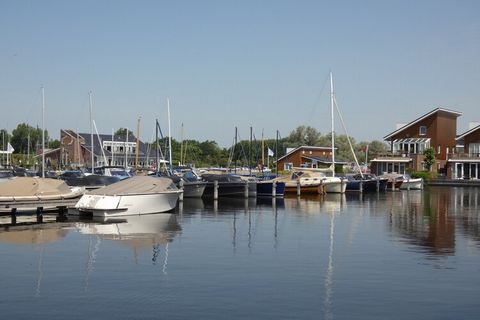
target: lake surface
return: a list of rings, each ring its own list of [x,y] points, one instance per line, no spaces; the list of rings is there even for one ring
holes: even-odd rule
[[[478,319],[480,315],[480,212],[480,190],[476,188],[455,188],[434,187],[423,191],[400,191],[377,194],[329,195],[316,198],[288,198],[281,200],[247,200],[222,199],[217,201],[186,200],[175,213],[128,217],[124,220],[110,221],[86,221],[46,224],[41,228],[12,228],[8,231],[0,231],[0,306],[2,319],[434,319]]]

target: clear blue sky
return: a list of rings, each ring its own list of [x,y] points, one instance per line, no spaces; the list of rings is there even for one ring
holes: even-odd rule
[[[222,146],[231,146],[236,125],[243,139],[249,138],[249,127],[253,126],[256,137],[260,139],[262,128],[267,137],[274,138],[277,128],[283,137],[300,125],[310,125],[325,133],[330,131],[328,72],[333,70],[336,95],[350,134],[358,141],[380,139],[395,129],[395,124],[410,121],[439,106],[463,112],[458,123],[458,133],[465,131],[470,121],[480,121],[480,1],[405,0],[393,1],[161,1],[44,1],[0,0],[0,127],[11,130],[20,122],[41,126],[41,84],[46,88],[46,126],[51,136],[58,139],[61,127],[89,132],[88,91],[93,90],[94,118],[100,131],[107,134],[120,127],[135,129],[137,117],[141,117],[141,138],[149,141],[153,136],[155,118],[159,118],[163,130],[167,132],[166,99],[171,99],[172,136],[180,140],[180,124],[184,122],[186,138],[215,140]],[[339,125],[336,132],[344,133]]]

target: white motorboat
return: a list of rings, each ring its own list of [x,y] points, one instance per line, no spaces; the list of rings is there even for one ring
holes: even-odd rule
[[[423,190],[423,179],[421,178],[413,178],[409,175],[405,173],[402,177],[402,183],[400,187],[401,190]]]
[[[164,177],[140,176],[136,176],[84,194],[74,207],[81,213],[92,213],[94,217],[110,217],[145,214],[164,212],[174,209],[177,203],[179,196],[182,191],[178,189],[170,178]]]

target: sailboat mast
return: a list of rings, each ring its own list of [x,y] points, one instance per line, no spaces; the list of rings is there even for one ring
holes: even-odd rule
[[[249,157],[248,161],[249,161],[248,165],[249,169],[249,174],[251,177],[252,171],[251,167],[252,163],[252,145],[253,130],[251,126],[250,129],[250,133],[249,150]]]
[[[156,172],[158,175],[159,169],[159,152],[158,135],[158,130],[159,126],[158,119],[156,119],[155,124],[155,137],[156,135],[155,142],[156,166]]]
[[[234,166],[234,171],[235,175],[237,171],[236,169],[237,165],[237,158],[235,156],[235,149],[237,145],[237,134],[238,136],[237,130],[238,132],[237,127],[235,127],[235,131],[234,146],[234,151],[233,156],[235,157]]]
[[[180,155],[180,160],[179,165],[183,165],[183,151],[184,135],[184,126],[182,121],[181,128],[181,144],[180,148],[181,146]]]
[[[261,154],[261,158],[262,170],[263,172],[263,168],[265,163],[264,158],[265,160],[264,155],[264,145],[265,147],[264,140],[264,131],[262,128],[262,136],[261,151],[262,149]],[[268,155],[267,156],[268,158]]]
[[[112,166],[115,165],[114,162],[114,154],[115,150],[114,135],[114,130],[112,127],[112,137],[111,154],[111,164]]]
[[[42,178],[45,178],[45,95],[44,88],[42,85],[41,89],[42,93]]]
[[[169,137],[168,141],[169,147],[169,160],[170,170],[172,174],[173,172],[172,159],[172,150],[171,137],[171,133],[170,114],[170,105],[168,97],[167,99],[167,108],[168,126],[168,133]]]
[[[276,134],[275,151],[275,174],[278,174],[278,167],[277,169],[278,161],[278,144],[279,136],[279,132],[277,129]]]
[[[91,149],[91,173],[94,174],[94,149],[93,130],[93,113],[92,108],[93,110],[92,97],[92,91],[89,91],[89,97],[90,117],[90,129]]]
[[[138,118],[137,123],[137,129],[136,136],[137,134],[136,141],[136,145],[135,162],[135,168],[138,169],[138,165],[139,149],[139,144],[140,126],[140,118]]]
[[[333,75],[331,71],[330,74],[330,87],[331,113],[331,144],[332,164],[332,176],[335,176],[335,141],[334,120],[334,98],[333,79]]]
[[[128,140],[129,130],[130,129],[126,128],[125,146],[125,169],[129,168],[128,167],[128,157],[127,150]]]

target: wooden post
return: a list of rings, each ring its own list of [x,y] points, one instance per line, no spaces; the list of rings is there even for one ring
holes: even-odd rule
[[[181,178],[179,184],[180,190],[183,192],[181,192],[179,197],[179,201],[182,202],[184,197],[184,180],[182,179]]]
[[[59,211],[57,218],[56,217],[56,222],[62,222],[67,221],[66,213],[67,209],[67,207],[65,206],[58,206],[58,213]]]
[[[43,207],[37,207],[36,214],[37,219],[37,223],[43,223]]]
[[[247,198],[248,198],[248,181],[245,181],[244,190],[244,197]]]
[[[301,181],[297,180],[297,196],[300,196],[301,194],[301,189],[300,182]]]
[[[360,185],[359,189],[360,193],[363,193],[363,180],[360,180]]]
[[[16,224],[16,218],[17,208],[12,208],[11,211],[11,224],[14,225]]]
[[[275,198],[276,196],[276,181],[273,181],[272,184],[272,197]]]
[[[378,177],[376,180],[376,192],[378,193],[380,189],[380,183]]]
[[[214,191],[213,196],[214,200],[218,200],[218,180],[215,180],[214,183]]]

